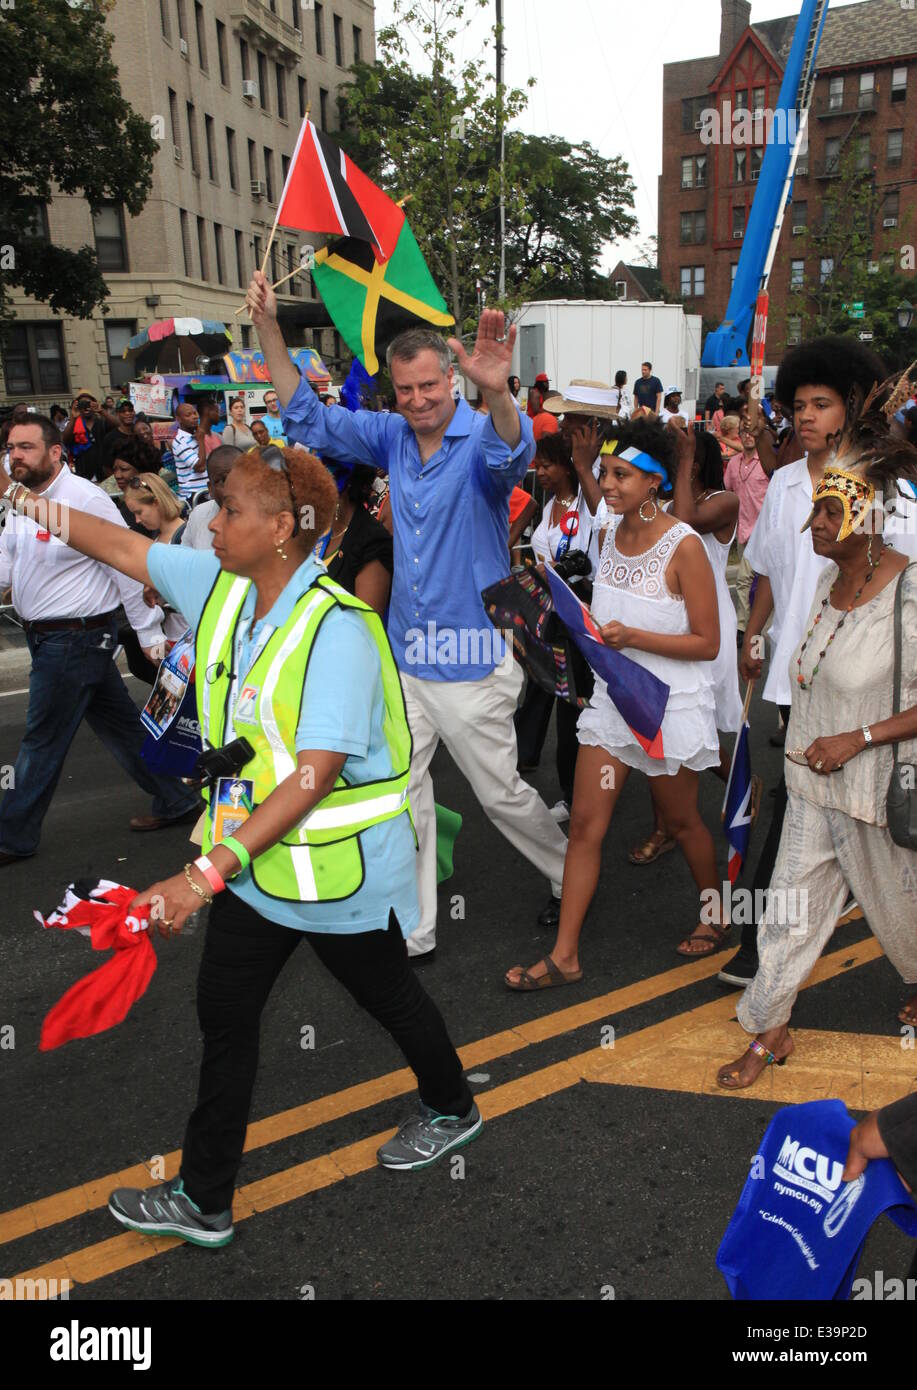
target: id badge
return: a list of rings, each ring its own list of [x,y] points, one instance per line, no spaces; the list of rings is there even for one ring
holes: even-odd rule
[[[253,780],[231,777],[220,777],[217,782],[212,807],[213,839],[214,845],[236,834],[252,813],[254,785]]]

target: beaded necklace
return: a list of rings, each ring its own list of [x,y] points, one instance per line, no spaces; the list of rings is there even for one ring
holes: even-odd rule
[[[802,646],[797,661],[797,684],[801,690],[810,690],[823,658],[855,605],[874,575],[882,554],[881,549],[876,563],[872,566],[850,604],[843,613],[835,628],[821,652],[808,680],[802,676],[802,657],[815,630],[819,624],[832,596],[836,585],[841,577],[840,573],[833,583],[819,610]]]

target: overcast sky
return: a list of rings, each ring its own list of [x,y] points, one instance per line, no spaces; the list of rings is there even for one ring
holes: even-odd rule
[[[560,135],[572,141],[589,140],[606,158],[618,154],[625,158],[636,186],[634,210],[640,224],[635,239],[607,251],[604,268],[609,271],[620,257],[629,259],[643,239],[657,232],[657,178],[661,171],[662,75],[663,63],[711,55],[719,50],[720,0],[556,0],[504,0],[506,83],[522,87],[531,74],[538,82],[530,92],[528,108],[516,124],[531,133]],[[493,22],[494,4],[464,37],[457,58],[478,55],[489,68],[494,62],[493,44],[486,36],[486,25]],[[752,0],[752,22],[798,13],[800,0]],[[376,0],[376,29],[392,21],[392,0]]]

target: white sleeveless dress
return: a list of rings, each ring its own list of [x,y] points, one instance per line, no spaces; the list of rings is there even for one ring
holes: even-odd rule
[[[594,695],[578,719],[577,736],[581,745],[601,747],[625,764],[652,776],[676,774],[683,766],[699,771],[719,765],[720,755],[716,724],[711,662],[681,660],[624,647],[623,654],[650,671],[671,687],[661,729],[664,753],[662,760],[649,757],[609,698],[605,683],[596,675]],[[624,625],[668,635],[687,635],[690,631],[684,599],[670,594],[664,577],[670,561],[682,539],[697,534],[686,524],[678,521],[649,551],[634,557],[622,555],[615,546],[615,526],[608,528],[595,577],[591,613],[599,625],[616,620]]]
[[[717,730],[736,733],[742,725],[742,701],[739,690],[737,649],[736,645],[737,625],[736,611],[726,580],[726,568],[731,547],[735,534],[735,530],[727,543],[721,542],[712,532],[698,535],[708,553],[715,580],[720,624],[720,647],[717,657],[710,663],[716,710],[715,714]]]

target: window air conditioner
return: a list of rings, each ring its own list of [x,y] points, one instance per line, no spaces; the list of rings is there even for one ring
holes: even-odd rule
[[[758,181],[760,174],[760,169],[754,169],[750,171],[750,181]]]
[[[256,81],[250,80],[243,80],[242,85],[242,93],[243,97],[253,99],[258,97],[258,85]]]
[[[735,240],[744,239],[744,231],[734,230],[733,235],[733,239]]]
[[[181,55],[187,57],[189,50],[187,41],[183,38],[180,38],[179,43],[179,47]]]
[[[898,223],[897,217],[889,217],[884,219],[883,220],[883,228],[888,229],[897,227]]]
[[[805,226],[796,225],[792,227],[792,235],[795,236],[802,235],[806,230]]]
[[[705,125],[705,122],[702,118],[694,122],[694,128],[696,131],[700,131],[704,129]]]
[[[251,196],[254,198],[259,198],[265,195],[266,191],[266,183],[262,180],[251,180]]]

